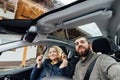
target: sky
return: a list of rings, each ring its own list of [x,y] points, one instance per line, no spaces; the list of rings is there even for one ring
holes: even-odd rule
[[[90,23],[85,25],[79,26],[79,28],[92,35],[92,37],[101,36],[102,36],[102,34],[96,23],[92,22],[94,23]]]
[[[64,5],[65,3],[65,5],[75,1],[78,1],[76,0],[60,0]]]

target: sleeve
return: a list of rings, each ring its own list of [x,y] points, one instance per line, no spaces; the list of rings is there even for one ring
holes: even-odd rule
[[[71,75],[70,73],[72,79],[72,75],[73,76],[75,71],[75,67],[77,63],[79,60],[80,59],[76,57],[74,58],[73,56],[73,58],[69,60],[69,65],[71,72],[70,71]]]
[[[120,63],[116,62],[115,59],[114,59],[111,57],[107,55],[102,55],[101,58],[100,67],[103,73],[104,72],[105,73],[107,77],[111,80],[120,80]]]
[[[108,70],[108,75],[110,76],[110,80],[120,80],[120,64],[116,64],[118,63],[111,65],[109,69]]]
[[[69,62],[68,64],[69,65],[63,68],[59,68],[59,70],[60,74],[66,77],[72,78],[72,66]]]
[[[74,73],[75,66],[70,62],[68,62],[68,65],[65,70],[67,70],[65,72],[65,76],[72,78],[72,77]]]
[[[30,75],[30,80],[37,80],[39,77],[40,73],[42,69],[41,68],[37,68],[37,63],[34,68],[33,66],[33,69]]]

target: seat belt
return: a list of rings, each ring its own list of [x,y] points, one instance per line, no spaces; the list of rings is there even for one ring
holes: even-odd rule
[[[98,55],[91,63],[88,68],[86,72],[85,76],[83,80],[89,80],[90,75],[93,69],[95,64],[98,57]]]

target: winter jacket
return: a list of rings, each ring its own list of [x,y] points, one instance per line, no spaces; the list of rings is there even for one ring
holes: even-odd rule
[[[120,64],[117,62],[111,57],[107,55],[103,54],[101,55],[97,58],[97,59],[93,69],[90,76],[89,80],[120,80]],[[89,65],[90,65],[90,64],[96,57],[97,55],[98,57],[98,54],[94,54],[92,53],[88,56],[87,57],[87,58],[83,61],[80,60],[76,65],[75,72],[73,78],[73,80],[83,80]]]
[[[45,77],[50,76],[64,76],[69,77],[70,72],[71,74],[69,66],[64,68],[59,68],[59,67],[62,62],[58,62],[58,63],[53,65],[51,64],[51,60],[48,59],[44,61],[41,67],[42,68],[37,68],[37,66],[36,64],[32,71],[30,76],[30,80],[40,80]]]

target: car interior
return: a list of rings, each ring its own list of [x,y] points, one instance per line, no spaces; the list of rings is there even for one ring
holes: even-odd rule
[[[93,51],[99,54],[99,52],[102,54],[106,54],[111,56],[112,57],[118,62],[120,62],[120,13],[119,15],[120,9],[120,0],[77,0],[69,4],[65,5],[59,3],[56,8],[56,3],[55,1],[60,1],[58,0],[54,0],[54,5],[48,2],[53,0],[44,0],[46,1],[41,3],[43,4],[44,2],[46,6],[48,4],[47,9],[49,5],[49,9],[50,10],[41,12],[43,14],[39,15],[39,17],[37,13],[37,18],[34,14],[33,16],[27,16],[30,14],[28,13],[21,12],[20,14],[17,13],[19,16],[16,17],[16,19],[11,19],[3,18],[0,22],[0,64],[3,64],[1,59],[3,59],[2,56],[4,56],[7,51],[7,56],[12,51],[17,53],[23,50],[24,49],[24,52],[27,46],[29,49],[29,54],[32,49],[32,48],[36,48],[32,51],[36,51],[32,55],[34,54],[34,60],[32,65],[28,66],[23,66],[17,69],[9,69],[7,70],[3,68],[0,68],[0,80],[29,80],[30,76],[30,74],[35,64],[35,60],[38,54],[35,53],[37,53],[36,47],[40,45],[41,47],[41,45],[45,47],[41,53],[45,53],[50,46],[52,45],[56,45],[60,46],[67,55],[68,58],[73,64],[75,68],[75,65],[79,59],[75,51],[74,46],[74,40],[80,36],[84,36],[88,38],[92,43]],[[51,80],[69,80],[67,79],[62,79],[62,77],[58,77]],[[32,10],[31,15],[32,15],[32,13],[36,12],[40,13],[40,11],[36,10],[37,11]],[[25,61],[23,54],[21,58],[19,61],[22,62],[21,59]],[[32,61],[33,60],[33,56],[30,56]],[[30,11],[25,8],[24,11]],[[47,80],[51,79],[49,77],[45,79]],[[38,4],[39,0],[34,0],[35,2],[37,1]],[[21,50],[17,52],[17,48]],[[24,2],[26,3],[26,0],[22,0]],[[11,35],[14,35],[14,37],[11,37]],[[12,38],[14,39],[13,42],[12,40],[11,42]],[[19,38],[20,39],[15,39],[15,38]],[[22,50],[21,47],[24,47]],[[29,7],[32,6],[31,4]],[[7,38],[8,40],[5,39]]]

